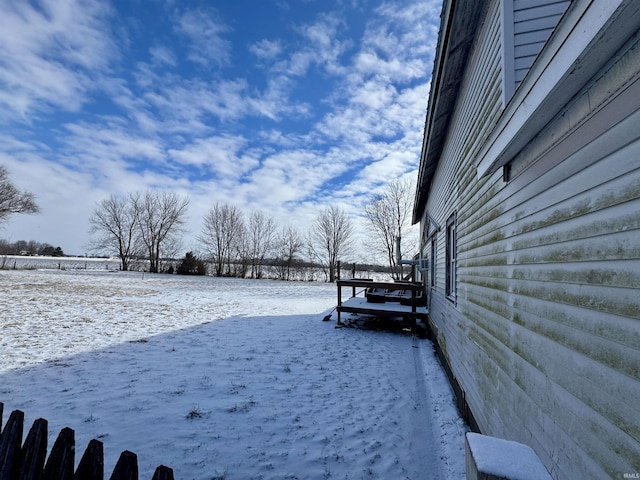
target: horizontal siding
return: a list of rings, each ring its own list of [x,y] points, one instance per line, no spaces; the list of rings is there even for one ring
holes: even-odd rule
[[[514,10],[517,11],[530,9],[535,10],[541,9],[546,5],[551,5],[561,3],[567,3],[567,0],[513,0]]]
[[[515,0],[513,4],[513,44],[514,52],[513,67],[515,71],[516,88],[526,75],[538,54],[554,30],[569,4],[570,0],[559,1],[539,0],[523,1]]]
[[[479,425],[496,434],[522,441],[532,436],[549,462],[560,455],[560,444],[574,452],[565,459],[563,478],[574,478],[577,472],[586,477],[616,475],[620,468],[637,469],[630,459],[639,458],[640,424],[638,409],[627,400],[640,397],[640,168],[640,140],[621,149],[627,161],[618,170],[616,154],[602,158],[567,179],[552,171],[512,193],[505,187],[498,194],[488,195],[500,185],[499,175],[494,178],[495,185],[485,184],[485,197],[491,199],[483,206],[469,205],[470,214],[459,223],[458,308],[463,314],[446,343],[464,363],[473,363],[475,371],[459,370],[473,412],[500,412],[500,421],[483,414],[475,415]],[[532,426],[529,418],[518,433],[518,412],[501,398],[514,391],[539,407],[543,425]],[[535,369],[544,382],[519,373],[526,363]],[[501,214],[485,222],[488,214],[493,208]],[[517,385],[495,387],[510,380]],[[544,398],[536,392],[544,386]],[[549,393],[558,390],[558,399]]]
[[[518,41],[521,35],[531,32],[531,33],[538,32],[545,32],[546,35],[540,40],[536,41],[545,41],[558,23],[558,16],[547,16],[519,22],[517,20],[514,24],[514,33],[516,37],[515,45],[519,45],[527,43],[534,43],[530,41]]]
[[[588,86],[567,110],[529,144],[512,165],[513,179],[505,185],[500,172],[478,180],[474,166],[475,146],[485,138],[500,107],[492,95],[496,87],[486,69],[491,49],[481,41],[477,47],[486,60],[473,59],[469,64],[458,105],[427,204],[428,213],[443,227],[450,212],[458,211],[457,300],[455,304],[444,297],[445,257],[444,228],[437,234],[437,287],[431,299],[431,320],[444,353],[482,432],[530,444],[556,478],[619,478],[624,473],[640,471],[640,411],[636,401],[640,396],[640,129],[640,96],[633,89],[640,88],[638,50],[631,48]],[[486,21],[479,40],[492,38],[492,22]],[[516,6],[539,4],[515,1]],[[468,118],[482,119],[473,124]]]
[[[533,20],[546,17],[557,17],[563,15],[567,7],[569,2],[562,0],[563,1],[551,2],[543,2],[542,5],[540,1],[531,2],[527,5],[523,5],[523,3],[518,1],[514,2],[514,21],[517,23]]]
[[[515,58],[528,57],[536,57],[544,45],[545,42],[541,42],[522,45],[515,47]]]

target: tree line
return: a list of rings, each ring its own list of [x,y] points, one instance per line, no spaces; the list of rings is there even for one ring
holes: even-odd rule
[[[335,267],[340,255],[350,255],[353,250],[353,227],[350,219],[343,210],[335,206],[328,207],[319,214],[311,230],[305,234],[293,225],[279,226],[273,217],[258,209],[247,214],[234,205],[227,203],[214,203],[204,216],[201,230],[197,238],[203,254],[212,265],[214,276],[231,276],[245,278],[263,278],[265,264],[276,266],[279,271],[279,278],[290,280],[293,268],[305,258],[315,262],[325,270],[328,281],[335,281]],[[148,258],[150,272],[161,272],[161,258],[174,258],[180,246],[179,240],[185,225],[189,199],[170,192],[145,191],[122,196],[113,195],[99,202],[90,218],[91,250],[98,252],[107,252],[120,259],[120,268],[125,271],[139,258]],[[199,259],[189,251],[184,260],[186,270],[190,272]]]
[[[55,247],[47,243],[42,243],[32,240],[30,241],[20,240],[12,242],[0,239],[0,255],[34,255],[60,257],[66,256],[65,255],[61,247]]]
[[[271,215],[259,210],[246,213],[231,203],[214,203],[205,214],[197,240],[202,250],[201,254],[213,267],[213,275],[258,278],[264,277],[265,265],[275,266],[281,279],[290,279],[294,268],[304,263],[321,266],[327,281],[335,282],[338,261],[355,254],[355,229],[353,221],[340,206],[329,205],[319,212],[310,228],[305,233],[293,224],[279,225]],[[126,195],[113,195],[97,203],[89,219],[90,249],[95,253],[112,255],[119,259],[121,271],[128,271],[133,263],[143,259],[149,262],[149,272],[162,272],[162,259],[178,257],[188,213],[189,198],[174,193],[148,190],[144,192],[133,192]],[[363,210],[368,232],[365,248],[385,259],[394,279],[400,279],[403,273],[402,266],[397,264],[396,240],[410,224],[412,208],[412,188],[407,180],[391,180],[381,193],[372,197]],[[9,179],[7,170],[0,164],[0,225],[13,213],[38,213],[39,209],[32,193],[19,191]],[[188,252],[181,265],[188,272],[202,272],[201,260],[192,252]],[[35,252],[41,254],[45,246],[48,254],[61,253],[61,248],[50,250],[46,243]],[[409,244],[406,250],[411,252],[417,246]]]

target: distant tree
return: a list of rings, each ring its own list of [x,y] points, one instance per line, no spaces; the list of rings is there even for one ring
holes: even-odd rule
[[[137,218],[136,207],[133,197],[120,197],[112,195],[107,199],[102,200],[97,206],[90,218],[90,234],[94,235],[88,248],[96,252],[107,252],[120,258],[121,270],[125,271],[129,270],[130,262],[141,253],[140,235]]]
[[[276,232],[276,223],[274,219],[261,211],[255,211],[250,215],[247,227],[247,234],[250,251],[251,271],[251,278],[262,278],[263,273],[262,269],[265,258],[273,246]]]
[[[39,208],[35,201],[33,194],[28,192],[18,190],[11,181],[6,167],[0,165],[0,224],[4,222],[12,214],[33,214],[39,212]]]
[[[184,258],[181,262],[177,268],[176,273],[180,275],[207,275],[207,268],[205,262],[199,259],[191,252],[187,252]]]
[[[37,255],[39,251],[40,247],[39,243],[33,240],[27,241],[23,240],[19,240],[14,243],[15,254],[24,255]]]
[[[328,282],[334,282],[336,278],[337,263],[341,256],[351,255],[353,248],[353,228],[351,220],[341,208],[336,206],[329,206],[319,214],[311,228],[309,235],[309,243],[311,255],[319,261],[328,272]]]
[[[397,264],[396,251],[397,245],[396,241],[399,237],[407,243],[407,238],[402,237],[410,225],[413,206],[413,192],[412,185],[409,180],[396,179],[389,182],[381,194],[375,196],[369,204],[365,205],[364,209],[368,227],[371,234],[370,239],[366,244],[369,249],[383,254],[386,258],[393,278],[399,281],[402,277],[402,266]]]
[[[46,256],[59,257],[63,257],[64,253],[60,246],[54,247],[51,245],[46,243],[39,246],[38,251],[38,255]]]
[[[198,237],[206,252],[210,255],[215,267],[215,275],[219,277],[225,275],[231,275],[231,266],[232,260],[241,248],[239,247],[244,233],[244,222],[242,213],[235,205],[215,203],[207,213],[204,218],[203,227],[201,233]]]
[[[298,257],[305,244],[304,238],[296,228],[292,225],[288,225],[283,227],[275,242],[275,248],[277,255],[277,264],[279,271],[279,278],[282,280],[290,280],[292,270],[298,259]]]
[[[149,271],[155,273],[159,272],[161,255],[167,251],[167,247],[171,247],[171,251],[175,253],[179,234],[181,233],[186,220],[189,203],[189,198],[182,198],[173,192],[161,192],[147,191],[143,194],[137,193],[131,196],[136,216],[136,222],[138,226],[141,240],[148,254],[150,265]]]
[[[232,263],[229,268],[233,275],[240,278],[246,278],[251,262],[251,246],[249,238],[248,231],[243,218],[241,223],[238,227],[238,233],[232,244],[233,249],[232,258]]]

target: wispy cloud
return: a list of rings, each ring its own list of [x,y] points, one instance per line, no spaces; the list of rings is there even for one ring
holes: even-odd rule
[[[150,48],[149,52],[152,59],[152,63],[155,65],[166,65],[174,68],[177,64],[177,60],[175,55],[172,50],[162,45],[157,45]]]
[[[250,52],[254,54],[259,60],[268,61],[272,61],[280,55],[282,51],[282,47],[281,42],[277,40],[272,40],[264,39],[254,44],[249,46]]]
[[[171,159],[183,164],[193,166],[200,169],[202,177],[206,176],[207,171],[213,173],[219,178],[229,179],[237,182],[241,182],[245,174],[259,165],[259,160],[254,153],[244,151],[247,144],[247,140],[239,136],[224,135],[198,139],[181,150],[171,149],[168,153]]]
[[[188,59],[209,68],[212,64],[223,67],[230,62],[231,54],[231,42],[223,37],[231,30],[229,26],[224,24],[215,10],[201,8],[196,10],[188,9],[180,14],[175,29],[186,36],[189,42],[188,49]]]
[[[0,121],[17,117],[27,122],[40,112],[55,109],[77,111],[88,99],[88,92],[92,90],[92,77],[107,71],[111,61],[118,57],[118,50],[111,37],[107,21],[111,13],[107,3],[78,0],[46,0],[36,3],[7,0],[2,2],[0,20],[0,109]]]

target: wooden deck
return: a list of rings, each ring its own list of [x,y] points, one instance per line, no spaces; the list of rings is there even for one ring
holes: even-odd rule
[[[410,319],[414,325],[418,319],[426,320],[428,314],[427,307],[417,306],[419,296],[424,287],[420,282],[379,282],[363,279],[337,280],[338,301],[337,306],[337,323],[341,325],[341,313],[348,313],[363,314],[381,317],[398,317]],[[390,293],[403,291],[409,293],[407,299],[409,304],[405,305],[397,301],[368,301],[365,295],[366,288],[377,289]],[[346,287],[351,288],[351,296],[343,302],[342,289]]]

